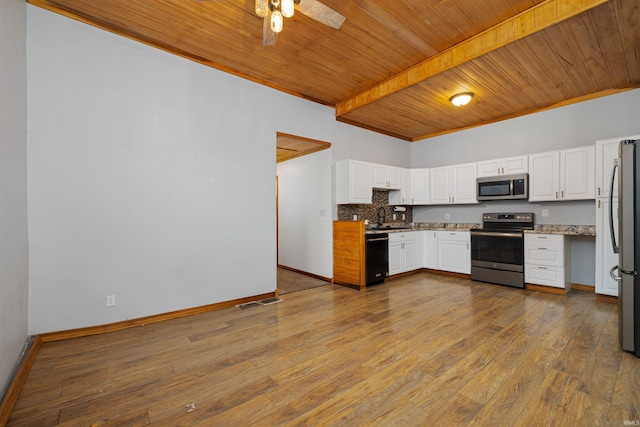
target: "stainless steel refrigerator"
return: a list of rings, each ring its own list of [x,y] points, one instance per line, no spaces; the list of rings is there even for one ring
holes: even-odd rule
[[[619,284],[618,302],[619,306],[619,338],[622,349],[634,353],[640,358],[640,263],[636,254],[640,255],[640,140],[624,140],[620,142],[618,151],[619,157],[618,163],[613,167],[611,187],[613,191],[613,185],[616,169],[619,169],[618,186],[618,230],[614,230],[613,217],[616,213],[611,211],[610,221],[613,249],[619,256],[618,265],[611,268],[611,275]],[[610,210],[614,205],[610,203]],[[613,196],[612,190],[609,197]]]

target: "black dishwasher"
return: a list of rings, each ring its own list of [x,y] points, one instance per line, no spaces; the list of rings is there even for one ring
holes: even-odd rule
[[[365,250],[366,270],[365,274],[366,278],[366,285],[368,285],[383,282],[388,275],[388,244],[389,238],[387,233],[381,233],[377,234],[365,234]]]

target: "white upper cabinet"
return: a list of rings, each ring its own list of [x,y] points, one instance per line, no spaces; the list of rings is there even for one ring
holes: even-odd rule
[[[429,190],[429,186],[430,176],[429,169],[411,169],[411,205],[426,205],[430,203]]]
[[[410,205],[411,203],[412,182],[411,171],[410,169],[404,169],[400,168],[400,190],[389,191],[389,205]]]
[[[611,187],[611,181],[614,162],[618,157],[618,147],[621,140],[640,139],[640,135],[622,137],[596,141],[596,164],[595,193],[596,197],[608,197]],[[617,197],[618,190],[617,175],[613,184],[614,197]]]
[[[430,190],[431,196],[430,200],[432,204],[447,204],[451,203],[451,171],[450,167],[439,167],[430,169]]]
[[[468,163],[466,164],[456,165],[452,167],[452,174],[453,178],[452,183],[452,202],[458,204],[464,204],[477,203],[476,194],[477,163]]]
[[[612,173],[615,161],[618,157],[618,145],[621,139],[613,139],[609,140],[600,140],[596,142],[596,197],[608,197],[610,192]],[[617,197],[617,174],[614,184],[614,197]]]
[[[529,201],[558,200],[560,182],[559,169],[559,162],[560,156],[558,151],[553,152],[540,153],[529,155],[529,171],[530,175],[529,184]]]
[[[462,204],[477,203],[476,196],[476,186],[477,162],[430,169],[430,182],[431,204]]]
[[[336,204],[372,204],[372,190],[371,181],[372,171],[371,164],[364,162],[348,159],[336,161]]]
[[[523,173],[528,173],[528,155],[523,156],[519,156],[507,158],[482,161],[477,163],[477,171],[478,177],[487,177],[505,175]]]
[[[371,184],[374,189],[386,189],[399,190],[401,189],[402,173],[402,168],[395,167],[377,164],[372,164]]]
[[[595,198],[595,146],[589,146],[572,149],[564,150],[560,151],[560,198],[564,200],[582,200]]]
[[[593,199],[595,194],[594,190],[595,176],[595,146],[587,146],[566,150],[540,153],[529,155],[529,201],[548,201]]]

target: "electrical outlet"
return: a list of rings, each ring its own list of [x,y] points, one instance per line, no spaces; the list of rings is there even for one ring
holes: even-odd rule
[[[448,219],[446,220],[450,219],[450,213],[445,213],[445,219]]]
[[[320,217],[325,217],[326,215],[326,210],[324,209],[320,209]]]
[[[109,307],[115,306],[115,295],[108,295],[106,298],[106,306]]]
[[[394,213],[392,216],[393,217],[393,221],[396,221],[397,219],[397,214]]]
[[[542,209],[542,217],[548,217],[549,215],[549,210],[547,209]]]
[[[406,216],[403,212],[402,216],[402,220],[405,220],[406,218]]]

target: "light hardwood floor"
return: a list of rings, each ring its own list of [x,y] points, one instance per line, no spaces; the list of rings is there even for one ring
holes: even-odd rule
[[[617,306],[596,301],[593,293],[574,291],[564,296],[514,289],[432,274],[421,273],[368,288],[366,292],[330,285],[285,295],[281,303],[242,310],[232,308],[96,336],[44,344],[10,418],[8,426],[145,426],[260,426],[287,425],[518,426],[604,425],[619,426],[640,420],[640,359],[619,350],[617,339]]]

